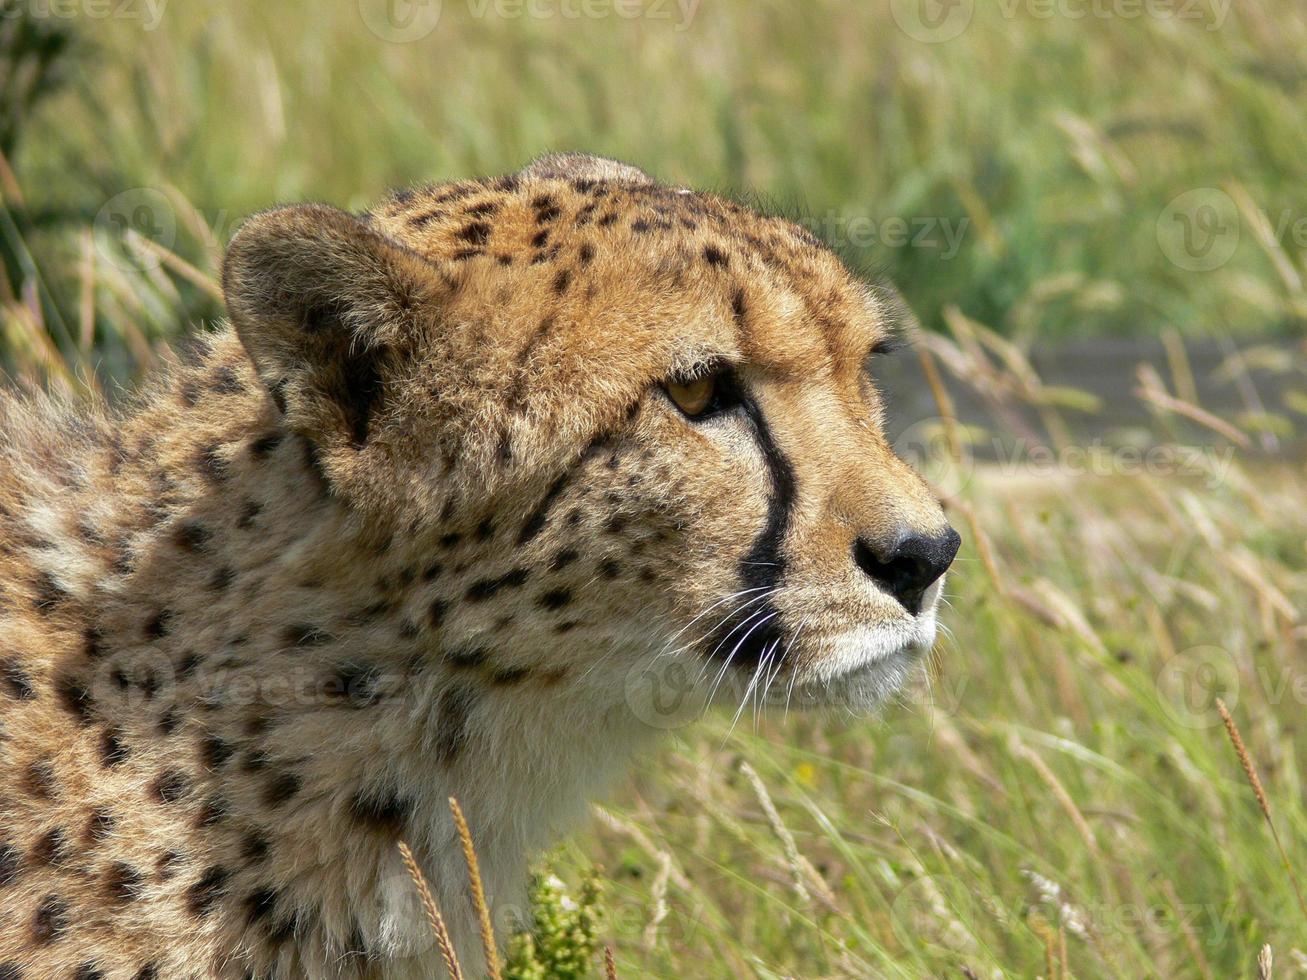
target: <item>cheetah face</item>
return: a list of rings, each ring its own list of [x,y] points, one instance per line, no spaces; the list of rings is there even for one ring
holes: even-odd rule
[[[784,689],[787,702],[868,707],[894,690],[933,642],[941,583],[960,543],[927,486],[887,445],[874,374],[897,317],[887,292],[863,284],[805,230],[722,199],[659,185],[636,169],[590,157],[555,157],[508,177],[401,193],[361,218],[318,205],[284,209],[253,218],[233,243],[224,274],[228,303],[236,329],[289,424],[310,438],[333,490],[366,520],[390,525],[418,552],[453,538],[477,540],[434,646],[484,640],[514,665],[543,657],[554,670],[609,693],[622,690],[634,671],[673,669],[726,702]]]

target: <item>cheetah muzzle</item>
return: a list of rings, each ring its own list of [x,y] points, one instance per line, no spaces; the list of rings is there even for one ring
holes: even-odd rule
[[[685,720],[682,693],[737,709],[746,702],[871,707],[898,686],[933,642],[941,580],[959,545],[930,490],[888,446],[868,365],[893,331],[898,308],[887,289],[864,285],[804,229],[713,196],[660,185],[637,169],[592,157],[559,155],[508,176],[399,192],[363,216],[311,204],[257,214],[234,237],[222,276],[231,323],[126,406],[69,406],[50,397],[0,395],[0,977],[432,977],[439,963],[395,846],[402,837],[418,856],[470,961],[476,947],[447,798],[456,795],[470,818],[496,914],[521,907],[526,859],[565,831],[656,731]]]

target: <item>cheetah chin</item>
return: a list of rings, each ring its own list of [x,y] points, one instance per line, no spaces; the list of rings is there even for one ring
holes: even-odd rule
[[[863,283],[803,227],[718,196],[660,184],[636,168],[591,156],[549,156],[514,174],[399,190],[362,215],[314,204],[278,208],[249,218],[227,250],[222,287],[230,319],[121,405],[0,392],[0,978],[409,978],[444,975],[397,843],[408,843],[444,911],[468,976],[484,967],[449,797],[467,813],[499,936],[523,918],[527,862],[587,815],[587,801],[613,783],[658,733],[693,721],[697,702],[870,709],[903,683],[933,642],[940,587],[960,543],[931,490],[887,444],[876,377],[907,313],[888,286]]]

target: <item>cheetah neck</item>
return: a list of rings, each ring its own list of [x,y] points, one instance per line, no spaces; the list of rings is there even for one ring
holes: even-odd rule
[[[579,666],[606,654],[570,638],[566,650],[544,649],[514,632],[511,604],[479,602],[476,597],[508,572],[487,576],[498,547],[496,530],[483,524],[410,537],[371,527],[330,493],[306,441],[282,430],[275,407],[240,369],[228,378],[210,361],[181,375],[113,436],[100,462],[127,503],[109,510],[85,495],[82,509],[95,526],[80,560],[59,567],[99,569],[69,589],[90,599],[86,631],[95,647],[86,682],[96,722],[117,730],[151,789],[194,828],[187,860],[229,872],[229,884],[277,896],[269,920],[292,916],[301,945],[328,957],[354,953],[381,960],[430,955],[432,940],[396,848],[402,838],[414,849],[466,955],[475,963],[474,918],[467,898],[466,873],[447,801],[456,796],[468,816],[493,909],[505,929],[509,913],[521,914],[527,860],[585,817],[585,802],[624,770],[651,732],[632,718],[619,685]]]

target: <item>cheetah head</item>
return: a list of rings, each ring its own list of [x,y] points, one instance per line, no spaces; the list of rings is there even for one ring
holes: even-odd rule
[[[807,230],[718,197],[661,185],[634,168],[589,156],[546,157],[517,175],[401,192],[362,216],[314,205],[273,210],[247,222],[231,246],[223,278],[232,323],[288,424],[310,440],[331,489],[367,524],[383,527],[416,557],[440,557],[447,569],[431,597],[442,613],[431,656],[477,643],[497,664],[580,686],[615,712],[630,704],[633,678],[654,674],[722,701],[783,691],[787,702],[868,708],[896,689],[934,642],[941,583],[960,543],[929,489],[887,444],[873,361],[892,333],[897,307],[886,291],[863,284]]]

